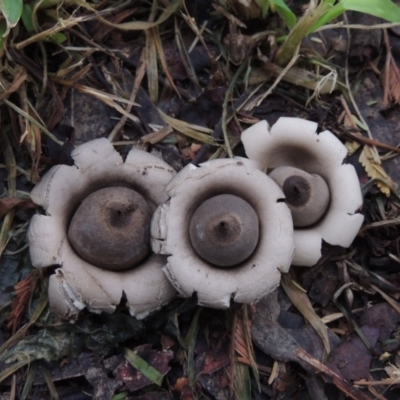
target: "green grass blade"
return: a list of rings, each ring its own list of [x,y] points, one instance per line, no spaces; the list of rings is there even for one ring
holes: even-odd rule
[[[347,11],[356,11],[375,16],[391,22],[400,22],[400,7],[395,4],[390,0],[375,0],[371,1],[357,0],[343,0],[340,1],[322,16],[315,25],[311,28],[310,33],[322,26],[328,23],[342,14]]]
[[[235,394],[237,399],[246,400],[250,400],[253,398],[251,394],[251,380],[249,368],[248,366],[239,362],[235,361],[235,373],[234,382]]]
[[[262,14],[262,18],[265,18],[268,13],[269,7],[269,0],[255,0],[256,4],[261,8]]]
[[[35,29],[33,21],[32,9],[31,5],[27,4],[25,4],[23,8],[23,13],[22,11],[21,18],[22,22],[24,25],[26,30],[30,33],[34,31]]]
[[[361,12],[375,16],[386,20],[390,22],[400,22],[400,7],[395,4],[389,0],[372,0],[367,1],[363,0],[341,0],[340,3],[345,11],[354,11]]]
[[[124,351],[124,355],[128,362],[135,368],[143,375],[158,386],[161,386],[163,378],[163,374],[162,374],[156,369],[147,363],[144,359],[139,356],[133,351],[129,349],[125,348]]]
[[[297,19],[295,15],[285,3],[283,0],[270,0],[270,3],[274,5],[276,9],[277,12],[283,20],[284,20],[288,27],[292,29],[295,25],[297,21]]]
[[[342,2],[339,3],[331,8],[323,15],[320,18],[311,28],[309,32],[310,33],[314,32],[315,30],[324,25],[328,23],[334,19],[338,17],[346,11],[343,6]]]

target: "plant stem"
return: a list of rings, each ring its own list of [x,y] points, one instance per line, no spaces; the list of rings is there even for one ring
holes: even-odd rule
[[[303,17],[299,19],[296,25],[291,31],[287,37],[285,41],[279,49],[276,56],[275,63],[281,66],[285,66],[292,58],[297,49],[301,42],[310,32],[313,26],[328,10],[332,8],[331,4],[324,2],[322,2],[315,8],[307,10]]]

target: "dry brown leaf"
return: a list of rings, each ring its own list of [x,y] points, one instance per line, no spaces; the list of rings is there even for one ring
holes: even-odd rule
[[[25,68],[21,66],[16,69],[14,77],[12,82],[10,83],[7,82],[0,78],[1,86],[0,84],[1,91],[0,96],[0,100],[3,100],[4,98],[8,98],[10,94],[18,90],[19,88],[27,78],[27,72]]]
[[[385,64],[383,72],[384,90],[383,103],[384,107],[387,107],[393,102],[400,105],[400,71],[394,59],[392,54],[387,31],[388,30],[384,29],[384,35],[386,51],[387,51]]]
[[[381,295],[393,308],[395,310],[399,313],[400,313],[400,304],[395,300],[380,289],[375,285],[371,284],[371,287],[379,293],[381,294]]]
[[[130,114],[131,112],[132,105],[135,99],[138,92],[143,79],[146,73],[147,66],[146,63],[146,49],[144,48],[141,53],[138,65],[136,69],[135,77],[131,93],[129,99],[130,103],[127,105],[125,110],[127,114]],[[108,137],[108,139],[112,142],[118,134],[125,124],[127,119],[127,115],[123,115]]]
[[[323,373],[329,376],[338,389],[354,400],[371,400],[369,396],[368,396],[358,389],[350,384],[336,373],[309,354],[303,349],[299,348],[297,351],[298,357],[310,364],[317,372]]]
[[[181,97],[180,93],[175,84],[172,76],[169,70],[161,40],[159,32],[157,28],[155,28],[151,30],[153,38],[154,43],[157,51],[158,58],[160,61],[163,70],[170,84],[179,98],[181,98]]]
[[[219,146],[219,145],[212,136],[210,136],[213,131],[211,129],[196,125],[185,122],[175,118],[169,116],[163,112],[159,108],[160,115],[164,122],[169,125],[174,129],[188,137],[189,137],[200,142],[210,144],[215,146]]]
[[[7,198],[1,198],[0,201],[0,219],[8,212],[16,206],[24,208],[34,208],[39,207],[30,200],[26,199],[22,199],[10,197],[5,197]]]
[[[287,274],[282,274],[281,284],[286,293],[293,304],[300,312],[316,331],[321,338],[324,344],[325,349],[328,355],[330,352],[330,345],[329,341],[327,328],[320,318],[316,313],[313,308],[311,303],[306,293],[301,289],[295,283],[289,273]]]
[[[128,22],[117,24],[112,23],[103,18],[98,15],[98,19],[106,25],[119,29],[128,31],[133,30],[147,30],[155,27],[166,21],[170,17],[181,7],[182,0],[176,0],[171,2],[171,4],[167,7],[164,10],[157,20],[155,22],[137,21]]]
[[[109,26],[105,27],[104,24],[99,23],[95,29],[91,32],[91,36],[95,42],[100,43],[114,28],[115,27]],[[121,23],[121,22],[137,12],[141,8],[139,7],[135,8],[129,9],[122,11],[116,15],[114,15],[109,18],[109,22],[116,24]]]
[[[369,177],[377,180],[377,185],[381,192],[385,194],[386,196],[390,196],[390,192],[392,191],[398,195],[399,190],[396,184],[386,173],[380,163],[380,160],[376,157],[372,147],[368,146],[364,146],[359,158],[359,161],[363,166]]]
[[[143,136],[141,139],[144,143],[148,143],[153,144],[157,143],[161,141],[174,131],[172,129],[170,126],[166,125],[166,126],[159,130],[148,134]]]
[[[357,151],[361,144],[355,141],[346,141],[345,144],[344,144],[348,152],[348,154],[349,156],[353,154]]]

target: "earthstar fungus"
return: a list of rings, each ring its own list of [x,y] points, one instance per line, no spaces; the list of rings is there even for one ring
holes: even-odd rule
[[[276,183],[260,170],[253,161],[241,158],[213,160],[196,166],[189,164],[175,176],[165,189],[170,199],[158,208],[153,216],[151,227],[153,252],[169,256],[164,272],[182,297],[188,297],[196,293],[200,305],[218,308],[228,308],[231,300],[241,303],[252,303],[279,286],[281,272],[287,272],[292,258],[293,248],[293,227],[290,211],[283,199],[283,193]]]
[[[60,265],[49,281],[49,296],[51,309],[62,318],[73,318],[86,306],[90,311],[112,313],[125,294],[131,315],[143,318],[172,299],[176,293],[162,272],[166,257],[150,253],[150,225],[151,215],[157,207],[168,199],[164,188],[174,175],[172,168],[160,159],[146,152],[136,149],[130,151],[125,161],[106,138],[101,138],[78,146],[72,153],[74,166],[59,165],[50,169],[31,193],[32,200],[44,208],[46,215],[35,214],[29,227],[28,236],[32,265],[38,268]]]
[[[310,266],[315,264],[321,256],[322,239],[332,245],[347,247],[352,243],[362,224],[364,217],[356,211],[362,206],[362,197],[358,178],[353,165],[343,163],[347,153],[345,146],[328,130],[317,134],[317,124],[303,119],[282,117],[271,128],[266,121],[261,121],[242,132],[241,137],[247,156],[256,162],[259,169],[268,173],[282,187],[292,212],[295,227],[294,232],[295,253],[293,259],[293,264],[299,266]]]

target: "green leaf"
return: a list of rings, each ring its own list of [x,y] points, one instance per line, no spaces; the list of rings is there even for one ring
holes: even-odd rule
[[[0,23],[0,57],[3,53],[6,45],[7,39],[4,35],[7,30],[7,25],[5,20],[1,20]]]
[[[262,18],[265,18],[268,12],[269,8],[269,0],[255,0],[256,4],[261,8],[262,14]]]
[[[156,369],[147,363],[144,359],[139,356],[133,351],[129,349],[125,348],[124,351],[124,355],[128,362],[135,368],[143,375],[158,386],[162,386],[163,375]]]
[[[1,0],[0,7],[2,13],[7,20],[10,25],[10,27],[15,26],[18,22],[21,16],[23,8],[23,0]]]
[[[347,11],[355,11],[360,12],[378,17],[390,22],[400,22],[400,7],[395,4],[390,0],[372,0],[368,1],[362,0],[341,0],[335,5],[324,15],[320,19],[311,29],[310,33],[322,26],[328,23],[342,14]],[[333,3],[332,0],[326,0],[325,3]]]
[[[250,371],[248,366],[236,361],[235,366],[234,383],[235,393],[238,399],[249,400],[253,398],[251,394],[251,382]]]
[[[24,25],[26,30],[30,33],[34,31],[33,17],[32,10],[31,6],[28,4],[24,4],[23,9],[21,16],[21,18],[23,25]]]
[[[7,22],[7,30],[3,35],[4,37],[8,35],[10,29],[17,25],[22,13],[23,7],[23,0],[0,0],[0,10]]]
[[[274,5],[276,9],[276,10],[280,16],[285,22],[289,28],[293,28],[295,25],[297,21],[297,19],[295,15],[285,3],[283,0],[270,0],[270,3]]]
[[[356,11],[361,12],[375,16],[386,20],[390,22],[400,22],[400,7],[395,4],[389,0],[376,0],[372,1],[358,0],[343,0],[339,2],[346,11]]]
[[[125,400],[127,397],[127,392],[121,392],[121,393],[114,395],[111,400]]]
[[[330,9],[323,15],[319,18],[318,22],[313,25],[309,32],[310,33],[314,32],[315,30],[324,25],[328,23],[334,19],[338,17],[346,11],[344,8],[342,3],[339,3]]]

